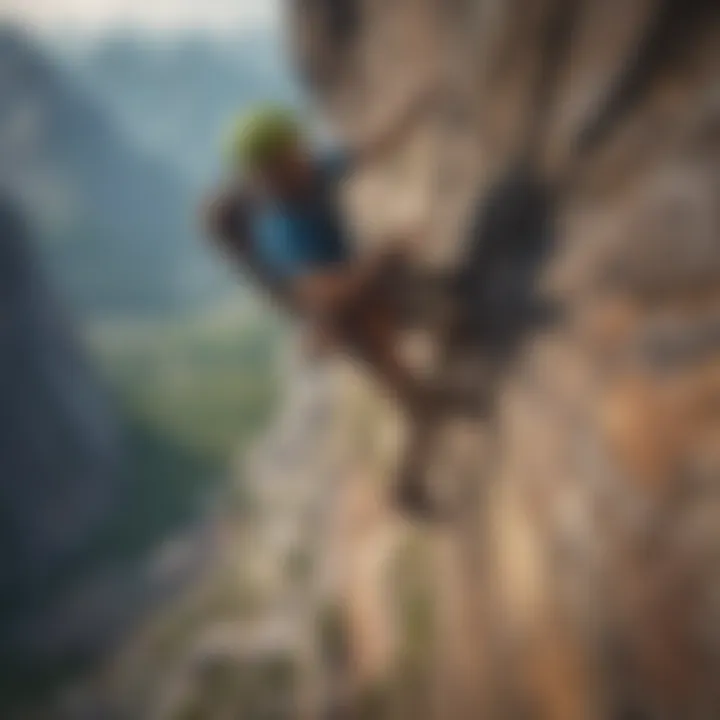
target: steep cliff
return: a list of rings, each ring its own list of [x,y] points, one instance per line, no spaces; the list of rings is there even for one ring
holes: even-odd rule
[[[424,234],[415,256],[417,268],[443,268],[455,281],[441,320],[429,316],[421,329],[430,349],[428,371],[455,381],[485,402],[482,414],[448,419],[431,470],[437,490],[455,497],[458,513],[436,533],[426,560],[434,577],[433,691],[414,717],[653,717],[714,717],[719,713],[716,689],[719,609],[712,560],[720,546],[717,519],[720,461],[718,346],[720,259],[718,104],[720,13],[715,2],[552,0],[534,3],[407,0],[400,2],[295,0],[293,26],[298,62],[311,89],[341,134],[350,137],[375,123],[405,87],[425,80],[439,84],[442,99],[384,162],[369,168],[349,192],[362,244],[377,242],[399,224],[419,226]]]

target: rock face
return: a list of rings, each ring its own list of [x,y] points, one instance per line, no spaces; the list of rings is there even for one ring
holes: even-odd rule
[[[412,717],[486,718],[714,718],[720,713],[717,684],[720,616],[713,559],[720,549],[720,375],[720,134],[720,9],[715,2],[667,0],[452,1],[294,0],[292,22],[298,61],[308,83],[340,133],[350,138],[372,126],[406,89],[424,81],[438,83],[443,99],[387,157],[368,168],[349,191],[361,243],[369,245],[410,221],[424,228],[416,265],[443,269],[455,278],[449,322],[426,321],[424,331],[437,353],[430,371],[455,380],[484,401],[484,413],[448,419],[431,473],[438,488],[462,494],[462,510],[434,536],[426,561],[435,564],[431,698]]]
[[[112,412],[91,370],[87,367],[67,321],[48,288],[34,260],[21,215],[6,201],[0,202],[0,416],[0,489],[1,499],[0,588],[4,599],[3,610],[28,609],[73,555],[84,548],[105,519],[116,498],[118,478],[115,468],[119,451]]]

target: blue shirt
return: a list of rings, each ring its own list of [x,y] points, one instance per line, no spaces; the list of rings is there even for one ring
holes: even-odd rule
[[[283,279],[288,279],[346,263],[350,257],[350,245],[337,198],[338,185],[347,168],[348,162],[344,157],[323,158],[318,161],[316,186],[309,195],[296,203],[286,203],[271,201],[257,209],[252,220],[252,234],[256,252],[260,260],[270,272]]]

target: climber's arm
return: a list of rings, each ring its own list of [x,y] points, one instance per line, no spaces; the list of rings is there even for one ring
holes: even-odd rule
[[[203,219],[207,236],[226,254],[234,261],[240,261],[243,265],[248,262],[250,251],[250,239],[247,222],[247,214],[248,208],[247,197],[241,189],[219,193],[206,202],[203,214]]]
[[[269,298],[286,310],[292,312],[296,310],[295,303],[289,292],[268,271],[259,261],[253,249],[250,231],[249,214],[251,210],[252,197],[247,190],[241,188],[219,194],[207,203],[204,214],[204,220],[208,236],[230,260],[241,267]]]

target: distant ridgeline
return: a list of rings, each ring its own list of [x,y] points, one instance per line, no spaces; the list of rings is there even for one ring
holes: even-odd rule
[[[225,38],[190,31],[161,40],[128,31],[95,40],[80,49],[61,47],[58,55],[95,97],[99,98],[125,133],[141,146],[179,169],[193,186],[200,188],[217,181],[216,175],[222,171],[222,142],[231,118],[248,105],[259,102],[298,103],[298,90],[294,85],[291,69],[284,64],[282,39],[268,29],[254,29],[252,33]]]

